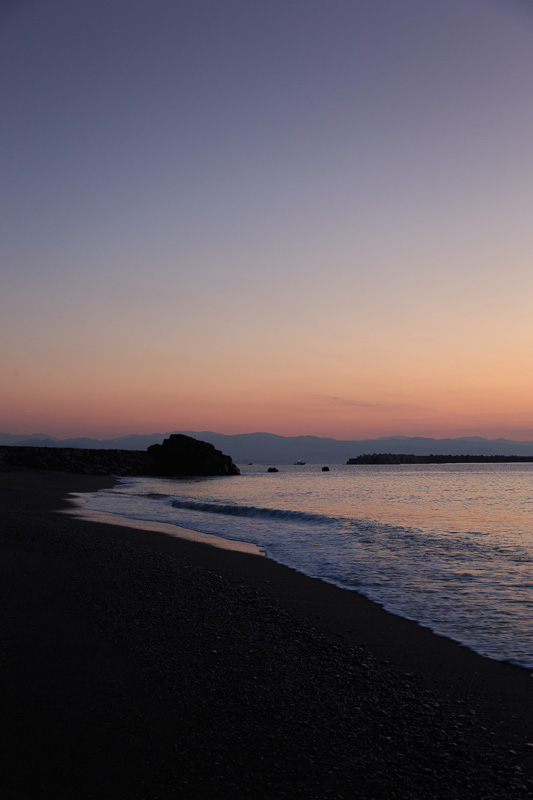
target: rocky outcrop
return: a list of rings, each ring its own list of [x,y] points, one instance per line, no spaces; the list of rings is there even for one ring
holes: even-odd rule
[[[0,466],[22,469],[40,469],[84,474],[128,476],[188,476],[235,475],[240,474],[230,457],[215,449],[213,445],[182,435],[173,435],[161,445],[154,445],[146,451],[48,447],[0,446]]]
[[[199,476],[234,475],[240,474],[239,469],[233,463],[230,457],[217,450],[213,445],[182,434],[173,434],[161,444],[154,444],[148,448],[147,453],[153,464],[154,474],[171,477],[192,475]]]

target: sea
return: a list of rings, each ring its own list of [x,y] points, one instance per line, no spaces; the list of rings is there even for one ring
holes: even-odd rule
[[[484,656],[533,670],[533,463],[429,465],[330,465],[326,472],[320,464],[276,465],[278,472],[267,472],[268,465],[240,465],[241,476],[184,479],[136,478],[121,479],[113,488],[82,495],[84,508],[132,519],[165,523],[216,537],[222,541],[253,544],[271,559],[313,577],[362,594],[392,612],[454,640]]]

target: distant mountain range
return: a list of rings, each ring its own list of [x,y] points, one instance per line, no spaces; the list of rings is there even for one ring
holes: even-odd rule
[[[148,435],[134,434],[111,439],[71,438],[62,440],[40,433],[27,436],[0,433],[0,445],[61,447],[142,450],[155,443],[160,443],[172,433],[182,433],[210,443],[233,459],[237,463],[294,463],[297,459],[310,463],[344,463],[349,459],[368,453],[384,453],[422,455],[488,455],[533,456],[533,441],[522,442],[500,438],[491,440],[477,436],[441,439],[397,436],[374,439],[347,441],[311,436],[288,437],[267,433],[253,433],[229,435],[206,431],[172,431],[165,433],[156,433]]]

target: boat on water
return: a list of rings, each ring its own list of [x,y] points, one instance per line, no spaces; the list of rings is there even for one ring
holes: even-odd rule
[[[294,465],[305,465],[306,463],[306,462],[299,459],[295,462],[294,461]]]

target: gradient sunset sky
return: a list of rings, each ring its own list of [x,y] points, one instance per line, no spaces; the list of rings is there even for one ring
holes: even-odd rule
[[[345,439],[403,435],[533,438],[533,6],[524,0],[19,0],[0,7],[1,155],[0,431],[100,437],[168,430],[265,431],[288,435],[311,434]]]

